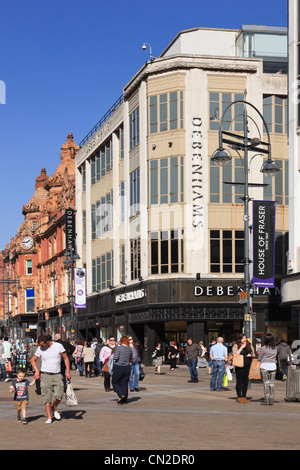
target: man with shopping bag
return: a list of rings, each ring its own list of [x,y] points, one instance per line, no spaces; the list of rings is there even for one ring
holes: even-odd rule
[[[64,388],[63,379],[61,373],[61,359],[64,359],[66,370],[66,379],[71,382],[70,367],[70,363],[65,349],[62,344],[52,341],[46,334],[39,337],[38,342],[39,346],[31,360],[32,366],[35,372],[34,377],[35,380],[39,379],[41,373],[41,390],[44,401],[48,419],[47,419],[46,424],[52,424],[52,412],[55,419],[60,421],[61,417],[57,411],[57,407],[61,401],[64,394]],[[38,358],[41,358],[41,372],[39,372],[36,362]],[[53,404],[52,401],[52,396],[54,393]]]

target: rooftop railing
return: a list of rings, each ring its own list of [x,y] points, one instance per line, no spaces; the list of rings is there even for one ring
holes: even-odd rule
[[[123,101],[123,95],[121,95],[118,99],[98,122],[79,144],[80,148],[87,143],[90,138],[98,131],[107,120],[122,103]]]

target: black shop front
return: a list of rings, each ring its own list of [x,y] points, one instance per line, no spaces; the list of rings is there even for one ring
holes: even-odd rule
[[[238,293],[242,285],[242,281],[234,280],[206,279],[201,280],[187,279],[169,279],[165,280],[148,280],[120,288],[89,296],[87,300],[87,308],[78,310],[76,314],[78,337],[87,340],[100,336],[104,341],[113,333],[118,341],[121,336],[128,334],[133,335],[134,339],[141,344],[144,352],[143,357],[144,362],[147,366],[152,363],[151,355],[158,341],[165,347],[173,340],[177,342],[182,351],[188,338],[192,338],[197,344],[201,339],[206,346],[214,338],[222,336],[228,346],[243,329],[244,315],[243,306],[238,303]],[[255,289],[253,299],[253,312],[252,323],[254,332],[265,332],[271,327],[276,329],[276,325],[287,332],[289,328],[289,310],[280,308],[280,291],[277,287],[273,289]]]

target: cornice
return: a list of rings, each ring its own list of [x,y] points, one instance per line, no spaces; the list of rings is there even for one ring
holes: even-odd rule
[[[188,56],[184,55],[177,55],[146,62],[148,63],[143,67],[124,88],[124,99],[129,97],[133,93],[143,80],[147,79],[149,76],[177,70],[202,69],[202,70],[232,73],[251,73],[253,74],[258,72],[261,59],[247,59],[240,57],[224,57],[198,56],[192,55]]]

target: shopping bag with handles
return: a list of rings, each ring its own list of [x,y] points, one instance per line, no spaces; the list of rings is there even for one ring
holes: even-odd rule
[[[73,389],[71,382],[68,381],[67,383],[66,396],[66,405],[69,406],[76,406],[78,403],[78,401]]]

